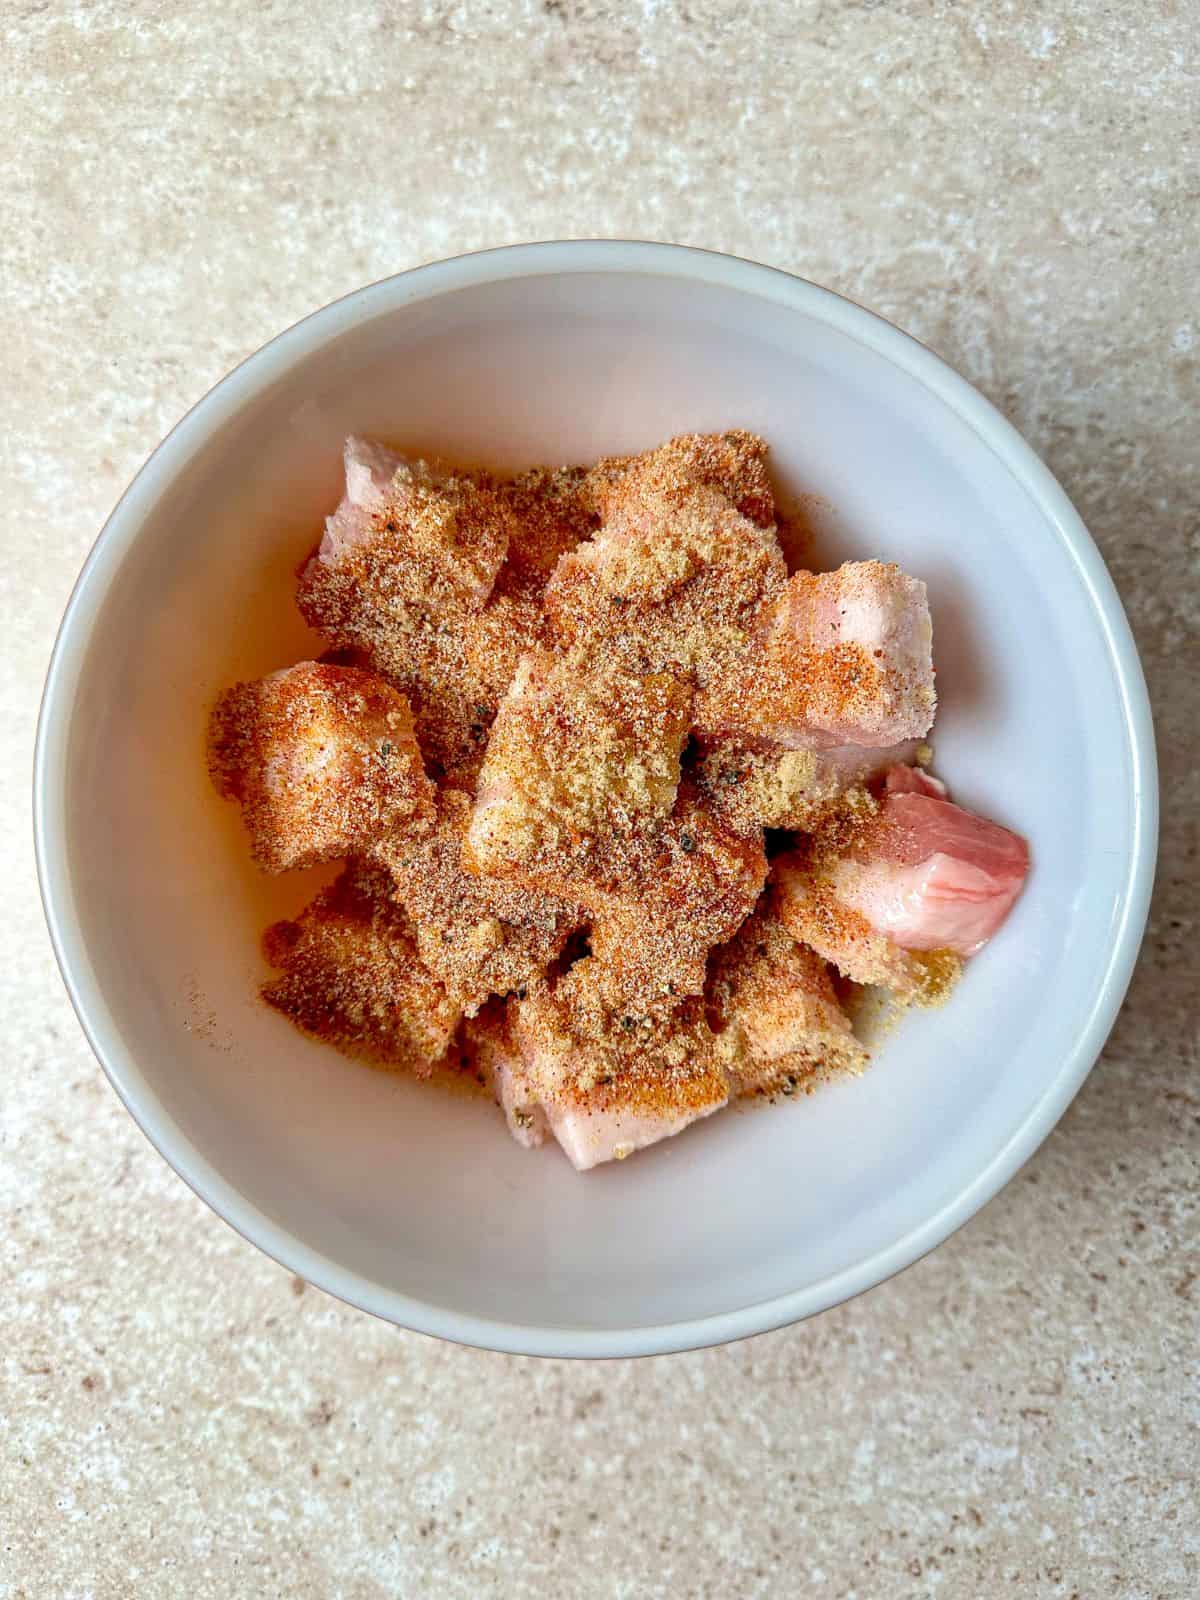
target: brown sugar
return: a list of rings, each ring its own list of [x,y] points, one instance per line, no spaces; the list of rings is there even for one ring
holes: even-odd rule
[[[636,456],[603,458],[586,474],[586,491],[600,516],[607,520],[629,503],[657,494],[680,503],[693,488],[715,489],[743,518],[767,530],[775,523],[775,504],[767,466],[768,449],[762,439],[744,430],[736,429],[712,435],[687,434],[676,437],[655,449]]]
[[[493,994],[504,995],[532,981],[561,953],[571,933],[580,925],[581,913],[566,902],[519,885],[468,873],[462,866],[462,847],[472,810],[471,797],[462,791],[443,788],[438,797],[436,827],[423,833],[400,830],[376,842],[372,855],[390,873],[396,897],[413,923],[419,953],[427,968],[460,997],[470,1015]]]
[[[817,752],[810,750],[779,752],[746,748],[729,740],[707,744],[701,751],[695,767],[696,782],[713,812],[743,831],[757,825],[770,828],[803,828],[818,820],[840,796],[841,790],[834,781],[823,781]]]
[[[532,652],[524,656],[497,717],[479,779],[477,805],[468,836],[467,859],[473,870],[575,898],[576,887],[595,882],[617,861],[639,827],[669,814],[677,792],[691,697],[687,681],[671,673],[635,674],[610,661],[592,664],[580,653]]]
[[[428,1075],[449,1050],[463,1009],[458,997],[422,963],[411,923],[392,897],[390,879],[380,869],[354,862],[295,919],[273,924],[264,934],[264,955],[281,973],[262,987],[263,998],[307,1033],[378,1065],[409,1070],[420,1076]]]
[[[378,675],[357,668],[320,663],[302,663],[255,682],[237,684],[220,695],[209,725],[209,767],[218,792],[240,801],[256,861],[270,872],[302,867],[341,857],[364,847],[382,831],[432,820],[433,792],[425,774],[406,698]]]
[[[728,679],[741,679],[763,612],[782,593],[787,569],[774,535],[743,518],[716,490],[699,487],[672,497],[656,492],[628,499],[596,538],[561,559],[546,590],[546,608],[554,635],[563,647],[621,658],[632,670],[684,672],[693,679],[696,690],[693,725],[699,733],[708,726],[704,706]]]
[[[591,536],[600,525],[600,514],[590,484],[591,474],[584,467],[532,468],[499,489],[512,514],[508,559],[498,581],[535,590],[540,594],[560,557]]]
[[[730,942],[714,952],[706,992],[707,1015],[738,1093],[790,1094],[828,1076],[861,1072],[867,1056],[837,998],[826,964],[812,950],[796,941],[781,923],[770,895],[765,895],[759,907]]]

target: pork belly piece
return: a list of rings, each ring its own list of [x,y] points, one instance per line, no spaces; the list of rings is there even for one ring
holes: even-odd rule
[[[958,960],[976,953],[1004,920],[1020,892],[1029,868],[1028,846],[1018,835],[933,795],[909,791],[886,793],[877,806],[865,796],[859,813],[843,813],[793,853],[778,858],[774,865],[780,915],[788,929],[854,981],[882,984],[907,997],[922,1000],[937,998],[956,971]]]
[[[897,755],[896,764],[891,766],[886,774],[886,794],[917,794],[944,800],[948,798],[946,785],[921,767],[907,764],[909,758]]]
[[[824,961],[791,937],[766,898],[731,941],[713,953],[706,995],[707,1015],[735,1094],[786,1094],[831,1075],[860,1072],[868,1059],[838,1001]]]
[[[438,697],[448,705],[465,708],[464,720],[473,732],[468,775],[473,778],[484,753],[482,738],[525,653],[549,641],[541,596],[558,558],[592,533],[598,522],[583,491],[584,468],[552,469],[536,468],[497,488],[498,495],[511,513],[508,552],[485,606],[460,621],[457,649],[444,649],[428,671],[437,681]]]
[[[1022,889],[1029,867],[1028,845],[1019,835],[930,793],[889,791],[864,855],[841,864],[834,873],[839,900],[905,949],[924,951],[949,949],[964,958],[977,953],[1002,924]]]
[[[407,465],[400,455],[378,442],[350,435],[342,448],[345,485],[342,500],[332,516],[327,519],[325,532],[317,554],[327,565],[335,565],[350,548],[370,538],[374,525],[374,513],[384,508],[393,479],[407,471]]]
[[[713,945],[729,937],[749,912],[762,888],[767,869],[761,828],[739,831],[708,812],[691,786],[681,790],[679,760],[686,728],[687,688],[668,674],[631,675],[609,666],[590,675],[565,657],[527,657],[494,726],[463,854],[464,866],[485,878],[509,881],[582,907],[590,924],[591,946],[608,978],[610,1003],[620,1007],[631,997],[698,994],[703,987],[707,954]]]
[[[301,569],[298,599],[306,617],[341,643],[386,649],[396,643],[394,634],[426,616],[432,607],[446,613],[480,608],[488,597],[507,553],[512,519],[495,487],[485,477],[440,473],[423,461],[407,461],[374,442],[351,436],[345,443],[345,492],[313,557]],[[361,633],[365,640],[336,636],[333,631]],[[351,580],[359,595],[349,595],[341,578]]]
[[[670,819],[645,832],[593,899],[590,942],[610,1005],[642,1009],[703,991],[709,951],[731,937],[752,910],[762,890],[768,871],[761,828],[742,833],[711,814],[688,785],[683,789]]]
[[[476,872],[508,878],[570,898],[621,840],[629,838],[640,824],[670,814],[677,790],[690,694],[685,681],[668,673],[636,675],[610,663],[589,663],[579,658],[532,651],[523,659],[494,723],[479,780],[477,801],[467,837],[466,862]]]
[[[925,585],[891,565],[869,561],[847,563],[832,573],[795,573],[778,599],[764,611],[756,647],[748,652],[742,672],[714,683],[707,694],[698,695],[697,725],[748,742],[788,749],[854,745],[878,748],[925,736],[932,725],[936,709],[932,655],[932,631]]]
[[[426,966],[460,997],[469,1016],[492,994],[505,994],[532,981],[557,957],[582,918],[578,909],[557,898],[519,884],[468,873],[462,866],[462,847],[472,815],[472,798],[461,791],[444,789],[437,796],[436,827],[421,834],[401,829],[375,843],[372,856],[391,873],[397,895],[415,926],[418,949]]]
[[[768,448],[764,440],[746,431],[734,428],[721,434],[684,434],[655,449],[636,456],[603,458],[586,474],[585,489],[601,518],[613,517],[634,500],[657,494],[669,500],[685,498],[696,487],[718,491],[743,518],[767,530],[775,523],[774,499],[767,469]]]
[[[675,1010],[644,1016],[614,1012],[598,998],[600,990],[587,980],[591,961],[584,960],[555,984],[542,982],[531,988],[526,999],[511,1004],[512,1030],[524,1061],[526,1083],[543,1109],[551,1132],[578,1171],[582,1171],[672,1136],[691,1123],[724,1107],[729,1092],[699,1000],[686,1001]]]
[[[718,684],[746,671],[745,661],[766,608],[783,592],[787,566],[774,534],[743,517],[718,490],[703,485],[672,496],[652,489],[625,495],[594,538],[561,558],[545,590],[546,611],[555,637],[564,647],[588,650],[596,657],[620,657],[633,671],[675,671],[693,677],[700,695],[697,704],[703,707]]]
[[[468,1057],[502,1111],[512,1137],[526,1149],[541,1146],[550,1134],[545,1111],[530,1085],[523,1059],[510,1028],[507,1003],[493,1000],[463,1026],[463,1044]]]
[[[362,848],[382,830],[417,827],[432,818],[433,792],[425,774],[407,699],[377,674],[357,668],[307,662],[225,690],[211,714],[208,764],[218,792],[241,803],[255,861],[273,873],[342,857]]]
[[[439,475],[422,462],[405,462],[367,441],[350,439],[346,449],[346,492],[315,554],[301,567],[296,596],[301,613],[340,650],[354,652],[411,696],[420,745],[433,771],[470,783],[481,760],[488,727],[520,649],[535,641],[540,625],[539,608],[505,586],[500,621],[486,613],[516,531],[513,509],[499,487],[483,475]]]
[[[600,519],[587,468],[567,466],[559,468],[534,467],[499,487],[500,493],[513,513],[507,559],[499,577],[516,587],[531,588],[540,594],[560,558],[598,530]]]
[[[727,498],[711,487],[680,486],[668,493],[653,476],[633,475],[609,495],[609,514],[594,538],[561,558],[545,591],[546,606],[555,637],[571,646],[616,652],[643,669],[681,668],[695,678],[692,729],[700,734],[785,750],[853,745],[881,748],[924,737],[935,713],[929,612],[924,584],[881,562],[848,563],[834,573],[798,573],[790,579],[773,528],[763,529],[731,509]]]
[[[406,1069],[426,1077],[449,1050],[462,1013],[461,1001],[422,963],[410,922],[391,896],[391,882],[384,872],[358,862],[352,864],[295,919],[274,923],[264,935],[264,956],[281,973],[262,987],[263,998],[305,1032],[379,1065]]]
[[[911,784],[923,781],[937,785],[918,768],[896,767],[927,753],[929,748],[914,740],[878,749],[854,745],[792,750],[751,750],[731,742],[713,741],[703,747],[694,772],[703,797],[717,815],[744,830],[756,825],[776,829],[810,831],[833,810],[850,789],[869,783],[892,770],[912,772]]]

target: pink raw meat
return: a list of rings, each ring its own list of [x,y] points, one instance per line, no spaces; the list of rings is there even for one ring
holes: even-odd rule
[[[545,1108],[551,1129],[557,1141],[577,1171],[585,1171],[609,1161],[623,1159],[630,1154],[677,1134],[694,1121],[722,1109],[728,1102],[728,1093],[715,1089],[707,1104],[677,1112],[641,1113],[625,1108],[592,1108],[585,1099],[552,1101]]]
[[[397,471],[403,464],[402,458],[378,443],[351,435],[346,439],[344,450],[345,488],[343,498],[334,514],[327,519],[326,530],[318,550],[318,560],[335,565],[345,551],[364,540],[374,528],[374,515],[384,504],[388,490]]]
[[[510,1132],[515,1141],[527,1148],[536,1148],[545,1142],[549,1132],[546,1115],[527,1079],[523,1057],[511,1035],[502,1003],[495,1002],[478,1016],[465,1024],[465,1036],[476,1066],[504,1114]]]
[[[924,736],[932,725],[936,705],[932,659],[932,632],[925,585],[891,565],[873,561],[847,563],[832,573],[796,573],[770,613],[767,649],[779,660],[799,667],[774,705],[774,727],[764,728],[779,744],[792,749],[824,744],[881,747]]]
[[[926,795],[932,798],[945,800],[947,796],[946,785],[920,768],[906,765],[892,766],[886,775],[886,791],[889,795],[910,794]]]
[[[598,961],[586,957],[553,985],[544,980],[530,986],[526,998],[513,1001],[510,1007],[511,1032],[522,1058],[518,1073],[525,1108],[538,1107],[555,1139],[577,1170],[584,1171],[672,1137],[693,1122],[720,1110],[729,1100],[729,1082],[698,1000],[686,1001],[671,1016],[631,1017],[609,1011],[600,994],[591,992]]]
[[[1029,868],[1028,844],[1018,835],[927,792],[891,791],[885,797],[880,820],[863,851],[836,866],[831,878],[839,903],[863,916],[873,928],[904,950],[949,949],[964,957],[976,953],[1001,925],[1020,892]]]

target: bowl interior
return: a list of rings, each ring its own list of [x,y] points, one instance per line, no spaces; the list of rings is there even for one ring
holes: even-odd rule
[[[178,434],[123,509],[89,576],[57,694],[66,709],[48,735],[63,778],[45,798],[47,852],[65,851],[62,892],[79,932],[65,939],[80,999],[123,1093],[176,1163],[234,1220],[331,1288],[416,1326],[473,1337],[481,1320],[514,1328],[482,1337],[521,1348],[572,1348],[580,1338],[708,1318],[811,1290],[811,1308],[835,1298],[838,1279],[964,1202],[1050,1096],[1104,985],[1128,879],[1136,776],[1109,645],[1085,581],[1049,517],[978,429],[895,358],[894,334],[815,291],[801,308],[757,293],[636,272],[533,275],[375,305],[330,320],[326,339],[298,360],[270,350],[214,427]],[[205,717],[219,687],[319,651],[291,604],[291,573],[338,497],[340,441],[349,430],[382,436],[402,447],[505,468],[643,448],[678,431],[737,425],[765,434],[783,488],[807,496],[826,563],[853,555],[896,560],[930,584],[941,704],[936,761],[956,797],[1027,834],[1035,870],[1012,919],[941,1011],[911,1016],[884,1041],[868,1075],[798,1102],[725,1114],[630,1162],[577,1177],[555,1150],[518,1150],[492,1107],[358,1067],[302,1038],[255,999],[262,925],[301,906],[325,873],[263,880],[249,864],[237,812],[213,796],[204,774]]]

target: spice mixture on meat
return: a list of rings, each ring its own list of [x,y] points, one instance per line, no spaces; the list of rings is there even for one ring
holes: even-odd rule
[[[780,544],[764,440],[733,430],[675,438],[653,450],[584,466],[536,467],[512,479],[405,458],[373,440],[346,441],[344,496],[298,576],[297,605],[329,643],[325,655],[224,691],[212,713],[208,768],[220,793],[241,805],[254,861],[270,873],[338,860],[342,874],[297,917],[266,930],[264,1000],[307,1033],[374,1064],[427,1077],[437,1069],[462,1071],[487,1086],[522,1146],[555,1141],[579,1170],[626,1157],[745,1096],[788,1096],[867,1063],[833,980],[885,989],[900,1004],[936,1004],[1013,907],[1029,867],[1021,837],[954,804],[927,770],[936,704],[929,609],[923,582],[879,561],[848,562],[833,572],[790,572]]]

